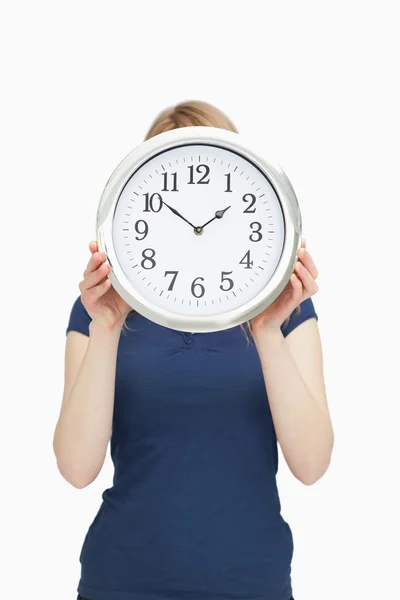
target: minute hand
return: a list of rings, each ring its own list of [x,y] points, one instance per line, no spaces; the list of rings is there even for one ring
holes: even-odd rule
[[[195,226],[184,217],[174,208],[170,206],[163,200],[162,199],[163,204],[164,204],[176,215],[186,222],[192,227],[195,228]]]
[[[215,216],[203,225],[202,226],[201,228],[203,229],[203,228],[214,220],[217,219],[221,219],[226,211],[232,206],[228,206],[228,207],[222,210],[216,211]]]

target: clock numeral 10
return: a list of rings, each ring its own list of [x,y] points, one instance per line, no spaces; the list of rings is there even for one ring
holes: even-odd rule
[[[146,194],[143,194],[145,198],[145,205],[144,212],[159,212],[163,206],[162,197],[159,193],[155,193],[151,195],[148,193],[144,193]]]
[[[172,180],[172,188],[169,190],[168,186],[168,182],[169,176],[167,172],[166,171],[163,175],[164,182],[164,186],[161,191],[174,191],[178,191],[177,184],[177,174],[176,172],[171,174]]]

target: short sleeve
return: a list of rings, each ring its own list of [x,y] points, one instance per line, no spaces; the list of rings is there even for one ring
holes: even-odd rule
[[[315,309],[314,304],[311,297],[306,299],[300,303],[300,312],[296,314],[296,309],[291,313],[289,320],[285,325],[285,327],[282,323],[281,328],[282,333],[285,337],[299,325],[303,322],[309,319],[315,317],[318,321],[318,316]]]
[[[66,331],[66,336],[71,330],[80,332],[88,336],[90,335],[89,329],[89,325],[92,320],[81,301],[80,295],[75,301],[73,305],[70,313],[68,325]]]

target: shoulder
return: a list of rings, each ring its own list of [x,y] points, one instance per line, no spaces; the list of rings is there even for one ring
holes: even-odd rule
[[[292,331],[302,323],[307,320],[314,318],[318,321],[318,315],[313,301],[311,297],[301,302],[298,308],[294,310],[291,314],[289,318],[285,323],[281,325],[281,329],[282,333],[285,337]]]
[[[92,320],[81,301],[81,296],[78,296],[73,303],[70,311],[68,324],[66,330],[66,335],[70,331],[77,331],[85,335],[89,336],[89,325]]]

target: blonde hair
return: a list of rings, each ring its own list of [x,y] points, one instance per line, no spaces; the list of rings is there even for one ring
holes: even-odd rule
[[[145,137],[145,140],[164,132],[183,127],[194,126],[209,126],[229,130],[238,134],[238,131],[230,119],[220,110],[211,104],[201,101],[186,101],[179,104],[167,108],[158,114],[151,125]],[[248,333],[252,334],[251,321],[246,321],[247,331],[243,323],[241,327],[248,342]],[[123,328],[130,329],[124,321]],[[285,324],[289,319],[287,317]],[[129,314],[134,311],[133,309]]]

